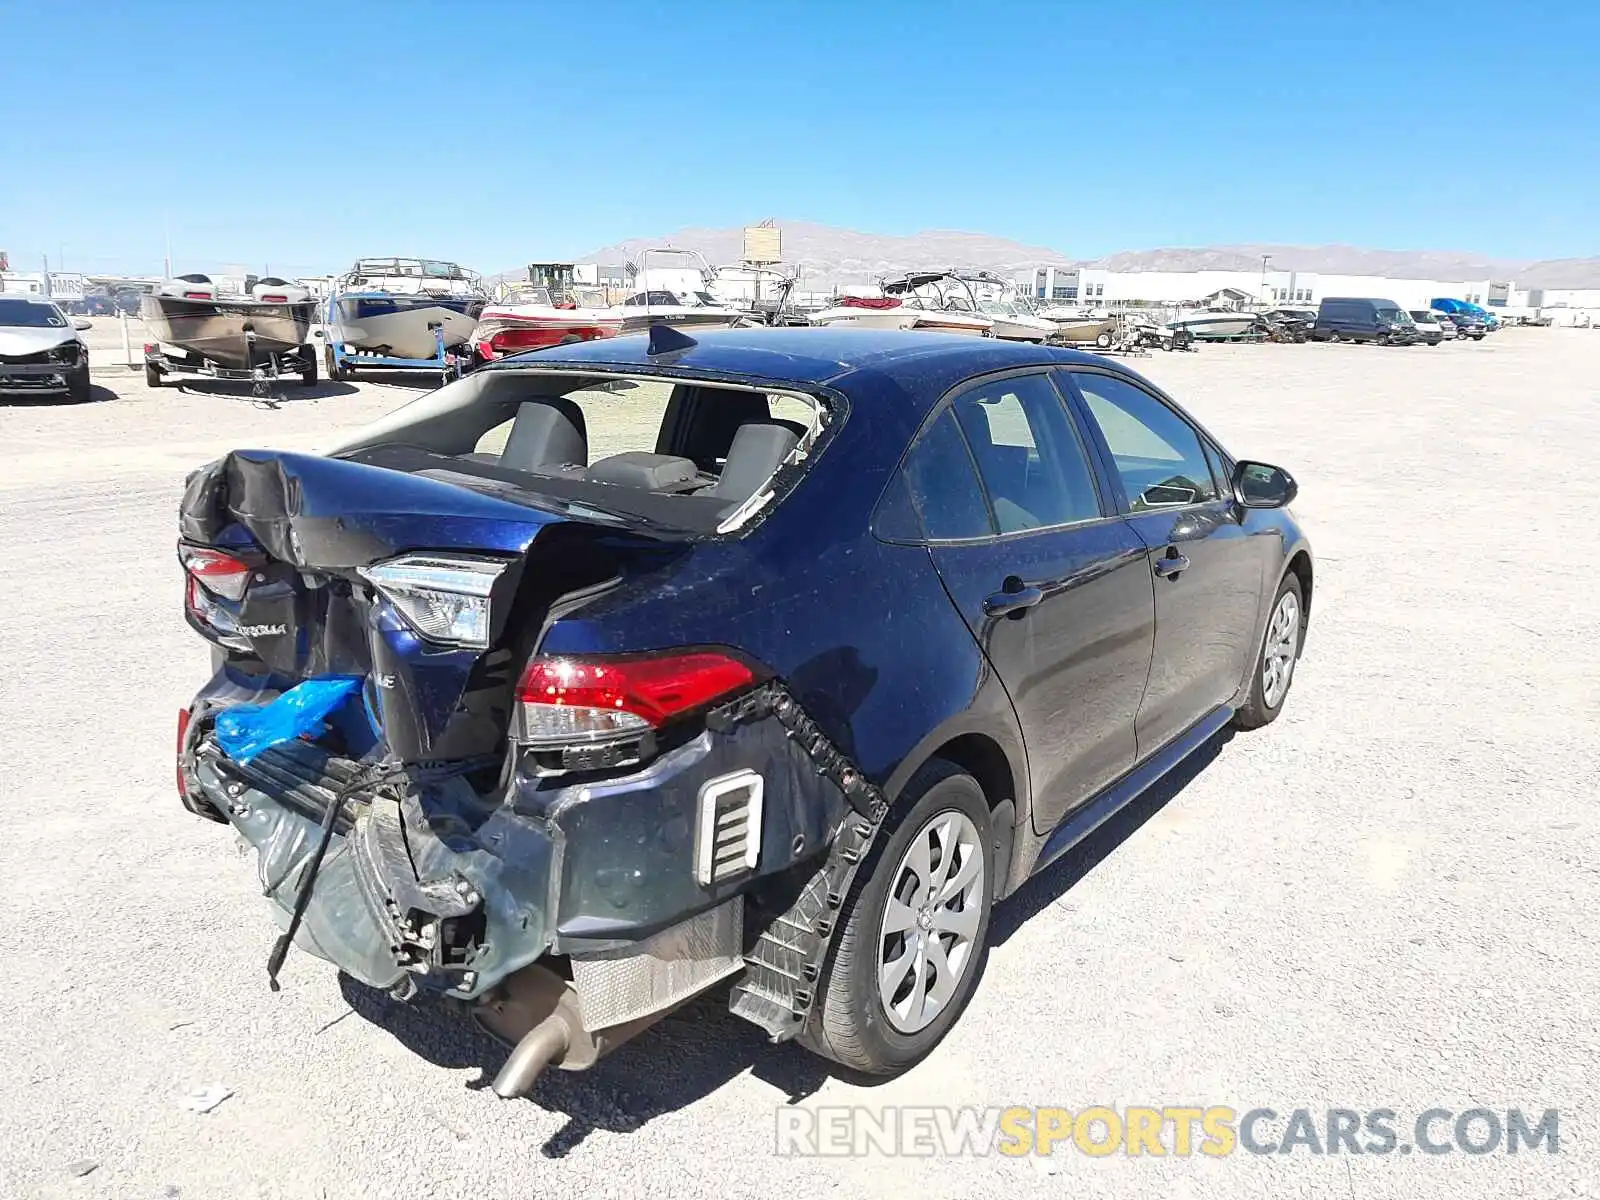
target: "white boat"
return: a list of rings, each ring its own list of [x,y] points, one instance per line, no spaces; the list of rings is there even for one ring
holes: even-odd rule
[[[623,319],[595,292],[575,288],[557,298],[547,286],[526,284],[511,289],[503,299],[485,304],[470,342],[479,360],[486,361],[550,346],[617,336],[623,329]]]
[[[1183,313],[1167,323],[1167,328],[1188,330],[1197,340],[1213,340],[1243,336],[1256,330],[1262,320],[1256,313],[1219,309],[1208,309]]]
[[[880,297],[841,296],[833,306],[809,315],[812,325],[939,332],[992,337],[995,321],[988,315],[978,312],[976,302],[967,284],[952,272],[917,272],[882,282]]]
[[[1056,326],[1037,312],[1029,299],[1000,277],[987,272],[958,277],[967,284],[974,298],[977,311],[991,320],[993,336],[1006,340],[1040,343],[1050,340],[1056,334]]]
[[[453,263],[405,258],[361,259],[331,286],[324,323],[328,339],[354,351],[405,360],[431,359],[437,354],[439,330],[448,349],[469,343],[487,297],[478,276]]]
[[[649,248],[641,252],[634,271],[634,283],[639,289],[608,311],[620,321],[623,334],[644,332],[654,325],[707,329],[726,328],[752,324],[747,314],[718,300],[710,290],[717,274],[698,252],[673,248]],[[652,264],[652,257],[658,261],[667,255],[689,260],[689,265],[666,267]]]
[[[919,320],[925,315],[922,310],[908,307],[902,298],[896,297],[838,296],[832,306],[808,314],[813,326],[886,330],[905,330],[915,328]]]
[[[1053,324],[1056,332],[1052,340],[1071,345],[1093,344],[1102,348],[1109,347],[1115,338],[1117,318],[1107,313],[1071,306],[1054,306],[1043,310],[1039,315]]]

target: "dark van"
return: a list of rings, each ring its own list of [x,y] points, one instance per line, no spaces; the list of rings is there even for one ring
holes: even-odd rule
[[[1321,301],[1312,336],[1317,340],[1374,342],[1384,344],[1409,344],[1415,340],[1414,324],[1406,312],[1392,300],[1365,298],[1326,298]]]

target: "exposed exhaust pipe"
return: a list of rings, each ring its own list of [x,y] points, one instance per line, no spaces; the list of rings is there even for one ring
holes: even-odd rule
[[[554,1065],[570,1071],[590,1068],[602,1056],[663,1018],[673,1006],[592,1032],[584,1027],[576,990],[570,982],[537,963],[516,972],[503,981],[495,997],[480,1004],[473,1014],[480,1025],[500,1040],[513,1047],[510,1055],[492,1082],[491,1088],[501,1099],[526,1096],[547,1067]]]
[[[558,1063],[570,1047],[572,1033],[563,1014],[558,1011],[536,1025],[520,1039],[492,1083],[492,1090],[501,1099],[527,1096],[541,1073],[552,1063]]]

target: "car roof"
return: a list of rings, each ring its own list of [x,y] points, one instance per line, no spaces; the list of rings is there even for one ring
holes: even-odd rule
[[[600,339],[532,352],[505,360],[503,369],[524,365],[547,368],[567,364],[580,368],[655,369],[668,365],[677,371],[748,376],[805,387],[831,384],[847,391],[849,376],[868,371],[941,391],[970,376],[1029,365],[1098,365],[1126,369],[1095,356],[1078,351],[969,335],[852,329],[758,328],[687,332],[695,344],[685,350],[650,356],[647,334]]]

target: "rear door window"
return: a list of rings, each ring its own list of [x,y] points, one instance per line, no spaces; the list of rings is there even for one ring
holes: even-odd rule
[[[952,407],[970,446],[991,504],[1000,534],[1096,519],[1102,515],[1091,469],[1058,392],[1045,374],[1031,374],[981,383],[956,397]]]
[[[968,446],[950,410],[944,411],[917,439],[886,493],[873,524],[877,535],[890,540],[960,540],[990,536],[994,530]]]

